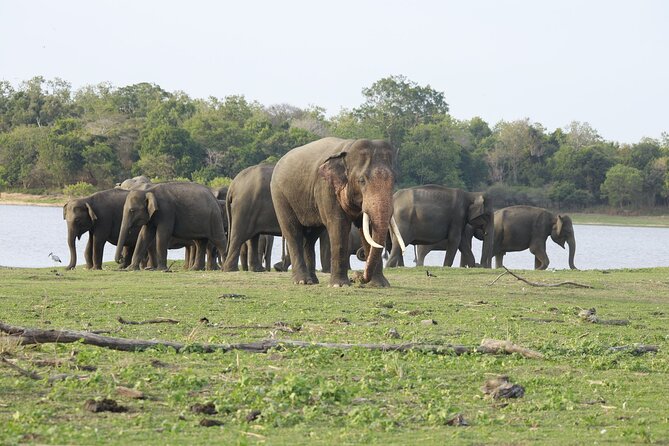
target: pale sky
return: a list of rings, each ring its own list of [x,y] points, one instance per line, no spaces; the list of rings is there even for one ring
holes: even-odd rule
[[[659,138],[669,127],[669,2],[661,0],[457,1],[289,0],[185,1],[163,0],[0,0],[0,78],[16,85],[37,75],[69,81],[74,88],[106,81],[118,87],[140,82],[152,82],[169,91],[182,90],[195,99],[241,94],[264,105],[286,103],[300,107],[316,105],[326,108],[328,116],[363,103],[362,89],[387,76],[400,74],[415,82],[444,92],[452,115],[460,120],[480,116],[492,126],[500,120],[530,119],[545,126],[550,131],[574,121],[589,122],[604,139],[633,144],[643,137]]]

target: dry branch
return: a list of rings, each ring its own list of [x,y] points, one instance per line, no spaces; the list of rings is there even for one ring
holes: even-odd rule
[[[497,277],[490,285],[494,284],[497,280],[505,274],[508,273],[517,279],[531,286],[538,287],[555,287],[568,285],[577,287],[584,288],[592,289],[593,287],[589,285],[582,284],[574,282],[568,281],[552,284],[548,284],[533,282],[531,282],[524,278],[514,273],[504,266],[502,266],[506,271],[506,272]]]
[[[41,380],[45,378],[41,375],[22,368],[16,365],[4,358],[5,357],[0,356],[0,361],[8,366],[22,375],[34,380]],[[77,375],[61,374],[57,374],[48,378],[48,382],[53,382],[69,378],[73,378],[82,379],[88,377],[85,375]]]
[[[178,324],[180,321],[168,318],[163,318],[161,317],[153,319],[141,321],[130,321],[123,318],[120,316],[117,317],[117,321],[122,324],[133,325],[155,324],[159,323],[163,323]]]
[[[337,349],[360,348],[375,351],[417,351],[429,353],[447,354],[484,353],[482,354],[517,353],[529,358],[542,358],[541,353],[515,345],[508,341],[484,340],[479,348],[452,344],[427,344],[415,343],[393,344],[372,344],[330,343],[275,339],[263,340],[257,342],[230,344],[189,344],[167,341],[132,339],[108,337],[88,332],[63,330],[29,328],[13,326],[0,321],[0,330],[19,340],[23,344],[58,343],[67,343],[80,342],[84,344],[124,351],[141,351],[157,347],[170,347],[179,352],[186,350],[208,353],[220,351],[224,352],[239,350],[256,353],[265,353],[271,349],[283,346],[300,347],[315,347]]]

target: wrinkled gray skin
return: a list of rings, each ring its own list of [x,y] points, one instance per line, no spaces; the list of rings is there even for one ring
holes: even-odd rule
[[[118,189],[101,191],[85,197],[68,201],[63,208],[63,217],[67,224],[68,234],[68,245],[70,252],[70,261],[66,269],[74,269],[77,262],[75,239],[79,239],[85,232],[89,232],[89,239],[85,251],[85,257],[87,268],[92,269],[101,269],[104,246],[107,241],[116,246],[123,216],[123,206],[129,191]],[[139,230],[136,230],[126,237],[122,245],[129,249],[125,256],[132,255]]]
[[[281,231],[271,198],[270,183],[274,166],[270,164],[261,164],[243,169],[233,180],[229,187],[226,198],[226,208],[228,219],[229,233],[227,253],[223,267],[223,271],[239,271],[238,266],[241,248],[246,242],[250,241],[250,252],[258,252],[258,242],[260,234],[273,235],[281,235]],[[261,272],[266,270],[259,260],[257,256],[250,256],[248,268],[252,271]]]
[[[476,267],[480,267],[481,263],[476,263],[474,255],[472,251],[472,237],[475,237],[483,242],[484,236],[484,231],[480,228],[475,231],[471,225],[467,224],[463,232],[458,250],[460,251],[460,267],[466,267],[471,268]],[[432,251],[446,251],[448,247],[448,240],[441,240],[443,241],[430,245],[414,245],[416,259],[415,260],[416,266],[424,266],[424,258]],[[446,262],[446,257],[443,261]]]
[[[139,269],[139,263],[150,245],[155,242],[156,254],[156,270],[167,270],[167,252],[171,239],[186,241],[195,240],[210,240],[221,252],[225,251],[226,237],[220,208],[216,199],[208,188],[194,183],[173,182],[157,184],[146,190],[133,190],[128,193],[123,210],[123,217],[119,238],[120,245],[130,231],[141,227],[134,253],[128,269]],[[115,258],[118,263],[122,260],[121,250],[117,248]],[[198,255],[204,255],[204,250],[200,249]],[[203,264],[204,260],[199,258],[199,263]]]
[[[405,244],[429,245],[445,240],[446,250],[445,266],[452,266],[456,251],[460,248],[465,250],[467,258],[472,258],[471,249],[465,244],[461,244],[462,236],[467,223],[474,228],[482,230],[485,234],[482,252],[481,264],[486,267],[490,267],[491,263],[493,236],[493,210],[491,201],[485,194],[478,192],[469,192],[437,185],[427,185],[398,190],[394,196],[394,216]],[[395,236],[391,232],[392,248],[386,267],[405,266],[400,248],[395,240]]]
[[[146,190],[153,185],[148,177],[141,175],[125,180],[115,186],[119,189],[130,190]]]
[[[266,271],[271,271],[272,266],[271,261],[271,256],[273,247],[274,239],[273,235],[262,234],[258,236],[256,255],[256,260],[249,259],[249,252],[253,252],[252,240],[248,240],[241,246],[240,255],[241,268],[243,271],[247,271],[255,265],[259,264]]]
[[[546,240],[550,236],[554,242],[564,249],[565,241],[569,246],[569,265],[571,269],[577,269],[574,264],[574,259],[576,246],[573,226],[570,216],[554,214],[545,209],[531,206],[513,206],[497,210],[494,217],[495,233],[495,240],[493,252],[497,269],[503,266],[503,256],[508,252],[522,251],[528,248],[535,257],[535,269],[544,270],[548,267],[549,261],[546,251]]]
[[[331,267],[330,286],[351,285],[348,276],[348,262],[349,234],[352,222],[361,227],[364,212],[370,216],[371,236],[376,243],[383,245],[387,234],[393,209],[392,192],[395,181],[394,167],[397,153],[387,142],[380,140],[345,140],[337,138],[323,138],[290,151],[280,159],[275,168],[271,183],[271,192],[277,216],[291,256],[293,281],[297,284],[314,284],[318,282],[315,272],[315,242],[325,228],[329,235],[331,250]],[[363,243],[366,256],[366,263],[361,282],[376,286],[390,286],[385,276],[381,259],[382,249],[372,248],[365,239]]]

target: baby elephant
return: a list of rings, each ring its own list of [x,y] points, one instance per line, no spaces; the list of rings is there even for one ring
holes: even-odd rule
[[[571,269],[577,269],[574,264],[574,258],[576,246],[572,222],[570,217],[566,215],[556,215],[543,208],[528,206],[512,206],[496,211],[494,215],[494,235],[493,254],[495,258],[497,268],[502,267],[503,257],[507,252],[522,251],[528,248],[535,257],[535,269],[544,270],[548,267],[549,261],[546,251],[546,241],[549,235],[555,243],[564,248],[565,241],[569,246],[569,265]]]

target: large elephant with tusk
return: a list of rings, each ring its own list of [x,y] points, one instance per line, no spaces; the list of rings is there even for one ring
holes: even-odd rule
[[[286,240],[293,267],[292,273],[294,282],[298,284],[314,284],[318,282],[315,272],[315,243],[323,230],[327,228],[331,249],[331,269],[330,286],[351,285],[347,274],[349,239],[351,223],[361,229],[366,261],[361,281],[376,286],[390,286],[383,273],[382,253],[385,240],[389,229],[394,227],[392,194],[395,181],[394,167],[397,154],[390,144],[381,140],[347,140],[331,137],[321,139],[291,150],[278,161],[271,179],[271,194],[281,231]]]

